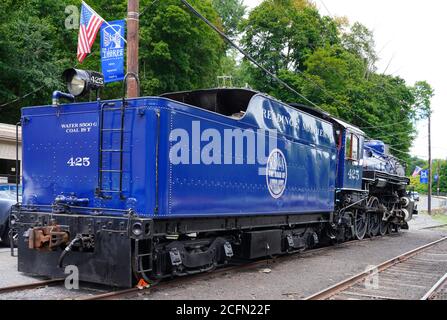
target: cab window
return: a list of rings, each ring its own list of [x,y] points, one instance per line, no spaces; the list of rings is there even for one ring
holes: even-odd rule
[[[352,160],[356,161],[359,160],[359,139],[355,134],[351,133],[348,132],[346,136],[346,159]]]

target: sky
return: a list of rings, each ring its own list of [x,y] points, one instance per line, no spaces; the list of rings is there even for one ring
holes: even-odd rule
[[[322,15],[346,16],[351,23],[358,21],[374,32],[377,53],[378,51],[380,59],[377,64],[378,72],[399,76],[406,80],[408,85],[414,85],[415,81],[425,80],[435,89],[435,96],[432,100],[432,159],[447,159],[447,85],[447,50],[447,1],[437,0],[313,0]],[[424,159],[428,159],[428,122],[424,120],[417,123],[418,134],[409,153]],[[249,9],[254,7],[263,1],[260,0],[244,0]]]

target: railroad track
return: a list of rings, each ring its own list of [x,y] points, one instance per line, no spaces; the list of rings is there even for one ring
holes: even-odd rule
[[[285,259],[290,258],[297,255],[289,255],[287,256],[277,257],[273,259],[266,259],[238,265],[234,265],[217,269],[212,272],[199,274],[186,277],[175,278],[175,279],[158,283],[153,285],[146,289],[132,288],[123,290],[111,291],[102,290],[95,288],[81,288],[96,291],[102,291],[101,293],[97,294],[84,295],[79,297],[60,297],[63,299],[88,300],[103,300],[120,298],[128,296],[134,296],[138,294],[147,294],[154,288],[159,289],[166,288],[195,281],[201,279],[210,278],[221,273],[254,268],[264,265],[270,265]],[[0,298],[1,300],[1,295],[18,292],[43,288],[48,287],[56,287],[64,284],[64,279],[54,279],[50,280],[47,280],[23,284],[4,287],[0,287]],[[315,254],[322,251],[328,250],[333,247],[323,247],[303,252],[302,251],[301,255]],[[345,245],[353,242],[349,242],[344,244]]]
[[[234,265],[217,269],[211,272],[183,277],[175,278],[171,280],[163,281],[152,285],[148,288],[143,289],[137,288],[133,288],[121,290],[109,291],[98,290],[94,293],[86,295],[85,294],[77,297],[66,297],[66,299],[83,300],[105,300],[123,298],[131,298],[140,295],[149,295],[152,290],[159,290],[182,285],[199,280],[211,279],[220,274],[235,271],[240,271],[254,269],[263,266],[268,267],[276,263],[297,257],[296,253],[277,257],[270,259],[265,259],[253,262],[238,265]],[[53,286],[64,283],[64,279],[56,279],[15,286],[0,288],[0,294],[8,293],[16,291],[30,290],[49,286]],[[297,256],[304,257],[316,254],[333,249],[335,246],[328,246],[302,252]],[[357,244],[358,242],[373,241],[380,238],[371,238],[373,239],[355,240],[339,244],[338,246],[349,246]],[[447,237],[438,241],[416,249],[410,252],[416,251],[419,252],[421,248],[425,248],[447,239]],[[447,253],[447,246],[445,252]],[[447,261],[447,254],[445,260]],[[99,291],[101,293],[95,293]]]
[[[76,300],[105,300],[130,297],[130,298],[136,295],[145,295],[150,294],[151,290],[159,290],[186,284],[199,280],[213,279],[213,277],[223,273],[234,271],[240,271],[254,269],[264,265],[268,267],[276,263],[290,259],[297,256],[295,253],[290,255],[279,256],[272,259],[265,259],[253,262],[243,264],[220,268],[208,273],[204,273],[185,277],[175,278],[171,280],[158,283],[144,289],[134,288],[116,291],[113,291],[95,295],[83,296],[76,298]],[[315,249],[304,251],[299,254],[300,257],[304,257],[308,255],[312,255],[331,250],[335,246],[327,246]],[[341,246],[349,246],[364,241],[370,241],[374,239],[354,240],[338,244]]]
[[[79,297],[75,300],[105,300],[130,297],[141,294],[142,295],[150,294],[151,290],[160,290],[193,282],[199,280],[203,280],[210,279],[220,274],[228,272],[254,269],[264,265],[269,266],[284,260],[294,258],[295,254],[290,255],[281,256],[271,259],[265,259],[253,262],[225,267],[217,269],[209,273],[204,273],[183,277],[175,278],[171,280],[160,282],[144,289],[134,288],[108,292],[100,294]],[[302,252],[301,251],[301,256],[305,255],[314,254],[324,251],[330,250],[334,246],[329,246]],[[343,245],[352,244],[359,241],[358,240],[345,243]]]
[[[347,279],[317,293],[306,298],[305,300],[391,300],[397,299],[402,300],[408,299],[412,300],[442,298],[446,299],[447,285],[447,237],[443,238],[405,253]]]
[[[421,300],[447,300],[447,272],[431,289],[427,292]]]
[[[64,279],[51,279],[53,280],[48,280],[30,283],[19,285],[15,285],[11,286],[3,287],[0,288],[0,294],[22,291],[26,290],[37,289],[49,286],[56,285],[60,284],[64,282]]]

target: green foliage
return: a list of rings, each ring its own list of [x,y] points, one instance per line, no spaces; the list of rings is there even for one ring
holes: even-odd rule
[[[243,0],[212,0],[213,6],[217,12],[222,22],[223,31],[231,38],[235,38],[238,33],[238,28],[245,14],[246,8],[244,4]]]
[[[2,22],[0,26],[0,99],[1,103],[11,100],[44,86],[42,90],[17,104],[11,105],[0,111],[0,122],[16,123],[19,118],[19,106],[45,103],[49,101],[51,89],[60,86],[60,79],[54,76],[60,74],[65,66],[69,61],[69,57],[66,52],[65,42],[71,42],[72,38],[69,32],[63,28],[65,16],[64,10],[69,1],[42,0],[43,1],[2,1],[0,5],[0,18]]]
[[[447,193],[447,161],[445,160],[435,160],[432,165],[433,176],[438,174],[439,172],[439,184],[440,192],[443,193]],[[433,183],[432,188],[433,194],[436,194],[438,185],[438,182],[435,182],[433,178]]]
[[[305,1],[279,0],[267,0],[263,2],[251,12],[249,18],[242,26],[245,33],[242,39],[242,43],[247,50],[256,60],[261,61],[266,68],[275,73],[283,69],[295,71],[304,69],[304,62],[307,56],[317,47],[327,44],[334,44],[339,43],[336,24],[333,20],[321,17],[316,9]]]
[[[426,184],[421,184],[420,181],[420,177],[418,176],[414,177],[410,176],[410,188],[414,188],[414,192],[415,191],[421,194],[427,194],[428,190],[428,185]]]
[[[2,22],[0,26],[0,104],[10,101],[44,86],[41,90],[26,98],[2,108],[0,112],[0,122],[16,123],[20,115],[20,108],[25,106],[46,104],[50,103],[51,91],[59,89],[65,90],[65,85],[60,81],[63,69],[77,65],[76,57],[78,29],[66,29],[65,22],[69,15],[65,10],[67,6],[73,5],[80,9],[81,0],[5,0],[0,3],[0,17]],[[176,0],[164,0],[150,6],[153,0],[143,0],[139,2],[142,9],[149,7],[140,20],[140,75],[143,95],[158,94],[165,91],[184,90],[215,85],[217,73],[225,56],[225,48],[222,40],[202,22],[192,15]],[[108,21],[126,18],[127,12],[127,0],[88,0],[88,4]],[[210,0],[195,0],[190,2],[213,23],[219,23],[219,18]],[[85,69],[100,70],[99,35],[92,49],[92,53],[79,67]],[[122,83],[113,83],[102,93],[102,99],[122,96]]]
[[[429,117],[431,113],[431,99],[434,95],[434,91],[429,84],[425,81],[420,81],[415,84],[413,90],[413,94],[415,98],[414,110],[414,114],[416,119],[424,119]]]
[[[245,49],[268,69],[276,74],[310,100],[328,112],[362,128],[369,137],[382,140],[391,146],[391,153],[404,160],[409,160],[408,152],[416,133],[414,121],[427,116],[433,91],[426,82],[418,82],[414,87],[408,86],[402,78],[376,73],[375,62],[379,59],[375,50],[373,33],[357,21],[350,28],[345,20],[321,16],[314,6],[307,1],[277,0],[265,0],[251,12],[244,24],[245,36],[241,39]],[[294,101],[309,104],[309,102],[287,91],[253,66],[248,69],[251,86],[288,102]]]
[[[432,193],[435,195],[437,192],[438,183],[435,179],[435,175],[439,175],[439,187],[441,193],[447,193],[447,161],[445,160],[435,159],[432,163]],[[420,176],[414,177],[411,176],[416,166],[423,168],[424,170],[428,169],[428,161],[415,157],[411,157],[407,169],[407,175],[410,176],[410,185],[416,189],[414,190],[423,193],[428,193],[428,184],[420,184]]]
[[[426,81],[417,82],[412,88],[399,77],[377,73],[375,66],[378,56],[375,51],[373,33],[357,21],[350,26],[345,19],[323,16],[309,0],[265,0],[244,19],[245,9],[242,0],[191,0],[192,5],[232,38],[241,40],[241,45],[259,62],[309,99],[334,115],[361,127],[369,137],[382,140],[391,146],[392,153],[412,163],[407,153],[415,136],[415,121],[425,118],[430,114],[430,106],[433,90]],[[283,88],[246,60],[242,59],[212,30],[192,14],[177,0],[140,0],[140,7],[144,13],[140,19],[140,74],[142,95],[154,95],[169,91],[187,90],[215,86],[219,75],[232,76],[232,86],[243,87],[248,86],[267,93],[287,102],[310,103]],[[75,66],[78,29],[66,29],[64,24],[68,16],[65,10],[68,5],[79,7],[82,0],[3,0],[0,5],[0,105],[44,86],[42,90],[3,108],[0,113],[0,122],[16,123],[22,106],[46,104],[50,102],[51,91],[64,88],[59,76],[65,68]],[[89,4],[108,21],[126,17],[127,0],[88,0]],[[95,43],[91,54],[79,68],[100,70],[99,38]],[[102,99],[122,96],[122,83],[107,85]]]
[[[144,17],[140,21],[141,28],[140,33],[140,62],[141,70],[140,74],[143,93],[149,95],[170,91],[187,90],[211,86],[215,85],[218,70],[225,55],[225,47],[222,39],[212,30],[196,17],[192,15],[176,0],[165,0],[155,5],[152,10],[148,10]],[[209,20],[214,23],[218,23],[218,16],[210,1],[195,0],[190,2]]]
[[[374,65],[378,59],[377,55],[375,51],[375,45],[373,33],[369,30],[363,25],[356,21],[351,27],[349,32],[346,32],[341,35],[341,40],[345,49],[349,51],[360,57],[364,60],[365,66],[365,71],[372,67],[374,72]]]
[[[407,163],[406,174],[408,176],[412,175],[416,167],[424,168],[428,168],[428,161],[421,159],[417,157],[410,157]]]

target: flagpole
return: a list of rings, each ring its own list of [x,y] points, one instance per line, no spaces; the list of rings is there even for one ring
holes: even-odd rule
[[[114,29],[112,25],[111,25],[103,18],[92,8],[86,3],[83,1],[82,0],[83,5],[84,5],[92,11],[97,15],[103,19],[103,22],[108,26],[116,33],[117,33],[122,40],[127,44],[127,43],[126,39],[122,36],[120,35],[122,34],[115,29]]]

